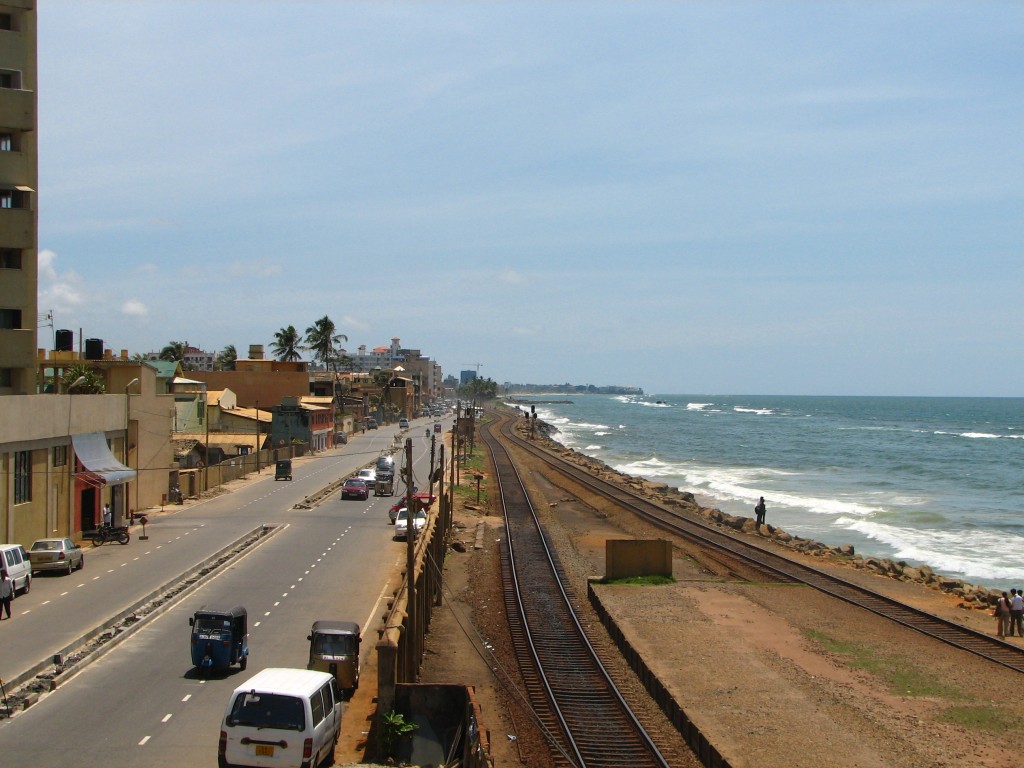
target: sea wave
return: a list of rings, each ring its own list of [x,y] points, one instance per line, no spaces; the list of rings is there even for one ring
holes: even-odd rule
[[[702,403],[690,402],[692,403],[687,403],[686,408],[688,410],[695,411],[699,411],[704,410],[712,406],[714,403]]]
[[[774,415],[775,413],[774,409],[768,408],[750,408],[738,406],[734,406],[733,411],[740,413],[752,413],[758,415]]]
[[[865,519],[839,518],[835,524],[886,545],[893,550],[893,559],[922,563],[942,572],[959,574],[968,582],[983,582],[987,580],[1024,580],[1024,567],[1018,555],[1024,546],[1024,537],[1001,531],[978,529],[943,529],[903,528]]]

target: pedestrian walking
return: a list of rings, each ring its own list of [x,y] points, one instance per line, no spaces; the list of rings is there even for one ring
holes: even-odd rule
[[[0,621],[4,618],[3,614],[6,613],[6,619],[11,619],[11,604],[14,593],[14,582],[8,576],[6,569],[0,572]]]
[[[1007,593],[1004,591],[997,601],[992,615],[997,618],[997,637],[1005,637],[1006,626],[1009,622],[1010,614],[1010,602]]]
[[[1014,636],[1015,630],[1018,636],[1024,637],[1024,592],[1020,589],[1011,589],[1010,606],[1010,611],[1009,636]]]
[[[754,509],[756,516],[756,524],[760,525],[765,523],[766,507],[764,497],[760,497],[758,504],[756,505]]]

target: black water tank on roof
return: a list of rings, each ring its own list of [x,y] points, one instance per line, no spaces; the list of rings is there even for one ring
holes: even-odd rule
[[[103,339],[85,339],[85,359],[90,360],[103,360]]]
[[[73,331],[66,329],[61,329],[56,331],[55,336],[55,347],[56,351],[60,351],[69,352],[73,350]]]

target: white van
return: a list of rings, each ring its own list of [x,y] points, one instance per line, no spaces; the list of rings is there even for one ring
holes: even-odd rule
[[[0,565],[7,573],[9,577],[14,583],[15,595],[20,589],[25,595],[30,591],[32,566],[29,557],[21,544],[0,544]]]
[[[307,768],[333,762],[334,748],[340,734],[341,706],[334,693],[334,678],[330,673],[301,669],[269,668],[263,670],[234,690],[228,703],[219,737],[218,766],[265,766]]]

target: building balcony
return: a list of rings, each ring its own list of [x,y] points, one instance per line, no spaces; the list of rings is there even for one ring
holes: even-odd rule
[[[34,186],[34,181],[35,170],[32,157],[23,152],[13,151],[0,151],[0,179],[6,180],[21,179],[31,186]]]
[[[36,329],[0,329],[0,368],[23,368],[34,369],[36,353]]]
[[[0,92],[0,126],[23,131],[33,131],[36,127],[36,95],[34,91],[2,88]]]
[[[35,214],[33,210],[14,208],[10,209],[0,208],[0,247],[30,250],[35,250]]]

